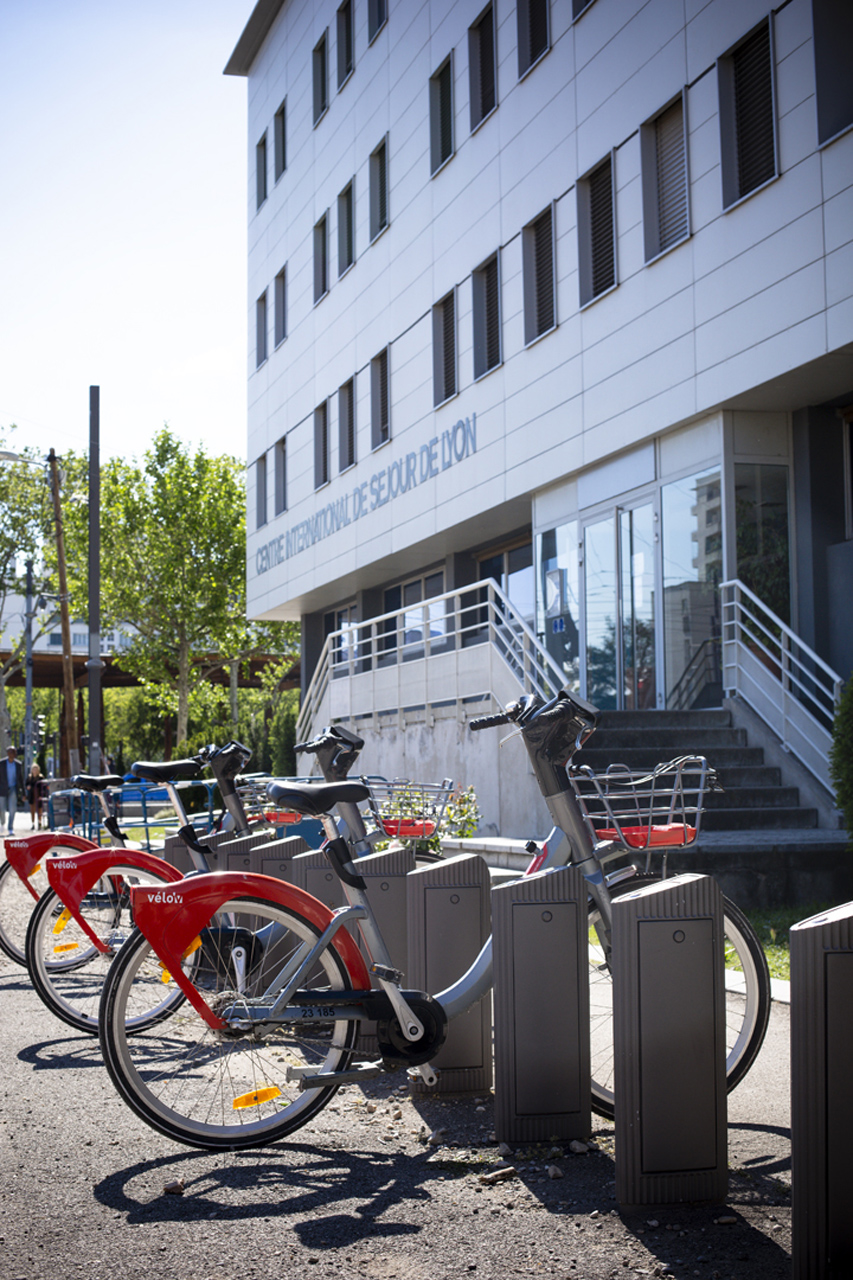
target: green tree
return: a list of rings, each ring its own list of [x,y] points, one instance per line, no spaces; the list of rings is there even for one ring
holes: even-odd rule
[[[295,648],[294,624],[249,625],[245,618],[245,495],[242,463],[231,457],[211,457],[201,448],[193,454],[165,426],[155,437],[142,465],[112,458],[101,471],[101,531],[102,627],[120,630],[130,644],[119,656],[119,664],[138,678],[147,704],[165,714],[177,713],[177,742],[187,742],[193,704],[210,702],[210,676],[219,669],[237,667],[255,654],[284,652]],[[73,513],[69,519],[69,542],[74,544],[74,554],[69,553],[69,578],[75,612],[86,615],[83,513]],[[232,726],[238,708],[232,699]]]
[[[853,845],[853,675],[845,685],[835,712],[830,753],[830,776],[835,787],[838,806],[844,816],[845,827]]]

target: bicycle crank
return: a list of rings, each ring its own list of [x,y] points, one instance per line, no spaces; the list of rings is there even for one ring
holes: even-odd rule
[[[376,1030],[378,1044],[383,1062],[389,1066],[415,1066],[429,1062],[443,1045],[447,1034],[447,1018],[443,1007],[430,996],[425,994],[412,998],[407,996],[407,1004],[424,1026],[424,1034],[416,1041],[407,1040],[396,1016],[378,1020]]]

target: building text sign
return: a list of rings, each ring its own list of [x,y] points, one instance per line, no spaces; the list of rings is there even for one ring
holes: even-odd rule
[[[260,575],[422,484],[434,479],[455,464],[476,453],[476,413],[461,420],[416,450],[408,453],[374,474],[370,478],[259,548],[255,556],[256,573]]]

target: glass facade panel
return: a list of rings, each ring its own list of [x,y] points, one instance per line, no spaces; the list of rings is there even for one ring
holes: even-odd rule
[[[541,534],[537,545],[539,594],[537,618],[537,633],[551,657],[565,673],[567,689],[580,693],[580,654],[578,580],[578,542],[577,523],[573,521]]]
[[[584,531],[584,564],[586,619],[586,698],[601,709],[615,709],[617,705],[616,633],[616,567],[615,516],[608,516],[603,520],[587,525]]]
[[[652,709],[656,706],[654,588],[655,582],[653,509],[651,504],[620,512],[621,654],[622,684],[624,691],[624,710]]]
[[[723,568],[721,473],[719,467],[664,485],[661,490],[663,546],[663,610],[666,704],[668,709],[720,706],[722,692],[720,637],[721,633],[719,589]]]
[[[790,623],[790,579],[788,493],[788,466],[753,463],[736,463],[734,468],[737,565],[737,576],[762,602],[786,624]]]

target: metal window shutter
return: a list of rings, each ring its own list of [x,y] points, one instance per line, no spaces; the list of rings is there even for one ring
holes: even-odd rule
[[[736,152],[739,196],[747,194],[774,176],[775,166],[771,55],[769,25],[765,24],[737,49],[732,57],[735,104]]]
[[[536,61],[541,54],[548,48],[548,0],[528,0],[529,46],[529,65]]]
[[[491,8],[478,26],[479,54],[479,84],[480,98],[479,107],[480,111],[479,118],[482,119],[494,109],[496,100],[494,58],[494,33],[493,28],[494,12]]]
[[[315,488],[325,483],[328,479],[328,449],[326,404],[317,407],[315,411]]]
[[[553,237],[552,220],[552,213],[549,208],[534,224],[534,241],[536,300],[536,332],[537,336],[551,328],[554,323]]]
[[[451,65],[449,61],[439,74],[439,130],[440,164],[448,159],[452,152],[452,92]]]
[[[612,286],[615,281],[612,174],[612,164],[610,158],[589,177],[590,227],[591,239],[592,297],[597,296]]]
[[[491,369],[500,362],[500,320],[497,258],[493,258],[483,270],[485,323],[485,344],[486,368]]]
[[[386,149],[384,143],[376,153],[376,175],[378,187],[377,200],[377,231],[387,226],[387,191],[386,168]]]
[[[455,393],[455,302],[454,295],[450,294],[444,301],[441,308],[442,324],[442,374],[443,382],[441,399],[446,399]]]
[[[659,250],[663,250],[684,237],[688,229],[683,117],[683,102],[679,99],[655,120],[655,134],[657,165],[658,221]]]
[[[388,387],[388,367],[387,350],[384,350],[378,358],[378,363],[379,429],[379,443],[387,439],[389,418]]]

